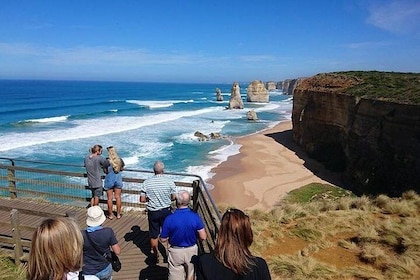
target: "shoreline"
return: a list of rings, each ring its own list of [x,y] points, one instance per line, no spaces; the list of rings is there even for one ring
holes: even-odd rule
[[[334,184],[339,181],[337,175],[327,171],[319,162],[308,158],[293,140],[292,133],[292,120],[281,122],[273,127],[254,134],[234,139],[234,143],[241,145],[239,153],[228,157],[228,158],[210,171],[215,174],[207,182],[215,187],[209,191],[216,205],[252,210],[258,209],[267,211],[273,209],[288,192],[310,183],[323,183]]]

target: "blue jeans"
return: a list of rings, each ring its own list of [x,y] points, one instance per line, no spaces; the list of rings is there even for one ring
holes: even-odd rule
[[[111,264],[109,264],[106,268],[99,272],[95,274],[100,280],[112,280],[112,272],[113,272]]]

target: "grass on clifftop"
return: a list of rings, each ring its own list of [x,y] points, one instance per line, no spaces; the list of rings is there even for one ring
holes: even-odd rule
[[[273,279],[420,279],[420,196],[413,191],[406,192],[399,198],[391,198],[385,195],[380,195],[376,197],[356,196],[344,190],[339,190],[334,187],[318,184],[311,184],[293,192],[277,207],[268,213],[257,210],[249,211],[254,231],[254,242],[251,248],[255,254],[263,257],[267,260]]]
[[[345,92],[353,95],[392,101],[400,103],[413,104],[420,104],[420,73],[406,73],[390,72],[368,71],[350,71],[346,72],[334,72],[325,75],[337,75],[355,78],[360,82],[358,85],[348,88]]]

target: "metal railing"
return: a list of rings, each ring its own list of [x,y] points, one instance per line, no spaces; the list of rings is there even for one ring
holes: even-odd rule
[[[84,166],[60,163],[7,158],[0,157],[0,196],[14,198],[39,199],[52,203],[67,204],[74,206],[85,207],[90,202],[91,192],[87,186],[87,176]],[[198,213],[204,222],[208,237],[206,241],[200,244],[200,250],[206,252],[211,251],[214,246],[220,223],[221,216],[209,192],[203,179],[197,175],[182,173],[165,172],[164,176],[170,176],[175,183],[178,190],[184,189],[189,190],[192,194],[192,209]],[[138,202],[140,194],[139,189],[142,182],[153,174],[153,171],[148,170],[128,169],[123,170],[123,176],[122,211],[144,211],[146,204]],[[107,199],[105,191],[100,200],[101,207],[105,208]]]

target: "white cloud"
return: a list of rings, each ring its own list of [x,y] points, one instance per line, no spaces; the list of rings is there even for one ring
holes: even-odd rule
[[[388,46],[391,45],[390,43],[382,41],[376,42],[371,41],[367,41],[365,42],[356,42],[347,44],[346,47],[352,49],[370,49],[384,46]]]
[[[403,34],[413,34],[418,35],[420,32],[420,1],[414,0],[393,0],[391,1],[380,1],[370,7],[369,10],[370,14],[367,20],[367,22],[377,27],[394,33]]]

